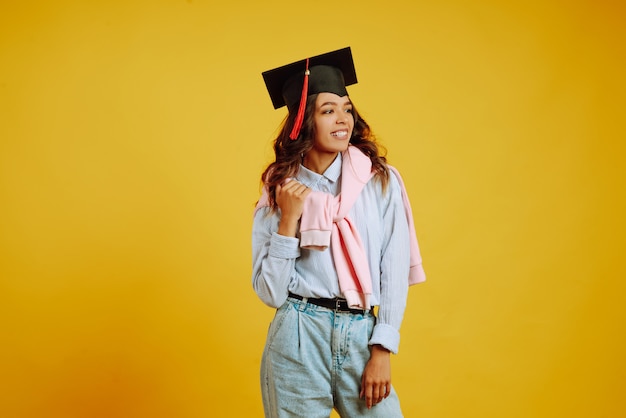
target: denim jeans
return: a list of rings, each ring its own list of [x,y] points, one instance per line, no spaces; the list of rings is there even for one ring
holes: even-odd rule
[[[358,314],[338,312],[289,297],[278,310],[270,326],[261,364],[261,384],[265,415],[269,418],[295,417],[302,418],[328,417],[334,407],[342,418],[359,417],[372,417],[391,418],[402,417],[398,398],[393,387],[390,396],[368,410],[364,399],[359,398],[362,374],[370,355],[368,343],[375,323],[375,317],[372,313]]]

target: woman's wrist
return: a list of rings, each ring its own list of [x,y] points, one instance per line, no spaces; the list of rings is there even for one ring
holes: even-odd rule
[[[371,354],[374,355],[385,355],[389,356],[391,354],[390,350],[387,349],[381,345],[377,344],[373,345],[372,344]]]
[[[298,219],[293,220],[288,218],[282,217],[279,222],[277,233],[280,235],[291,237],[295,237],[297,232]]]

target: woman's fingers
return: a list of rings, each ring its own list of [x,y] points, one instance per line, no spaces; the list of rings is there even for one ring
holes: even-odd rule
[[[390,395],[390,383],[382,383],[378,384],[374,383],[364,383],[360,392],[360,398],[364,399],[368,409],[372,407],[381,402]]]
[[[283,185],[282,190],[282,191],[287,193],[293,196],[299,196],[306,192],[308,188],[308,187],[297,181],[293,180]]]

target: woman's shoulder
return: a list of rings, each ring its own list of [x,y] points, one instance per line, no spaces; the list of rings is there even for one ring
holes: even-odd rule
[[[396,190],[400,190],[403,186],[402,177],[398,169],[388,163],[384,163],[387,169],[388,177],[388,185],[390,189]]]
[[[401,182],[401,178],[398,171],[387,164],[388,172],[387,182],[383,182],[382,175],[376,175],[371,178],[368,185],[370,192],[377,196],[377,201],[384,206],[388,204],[390,200],[401,198],[401,193],[402,189]]]
[[[386,164],[389,174],[389,179],[390,183],[393,182],[399,187],[402,188],[403,186],[403,182],[402,177],[398,169],[393,166],[389,164]]]

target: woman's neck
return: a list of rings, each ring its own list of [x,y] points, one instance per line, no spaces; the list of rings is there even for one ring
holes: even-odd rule
[[[337,156],[339,152],[325,153],[321,153],[311,150],[304,157],[302,162],[303,166],[310,170],[319,174],[323,174],[333,162]]]

